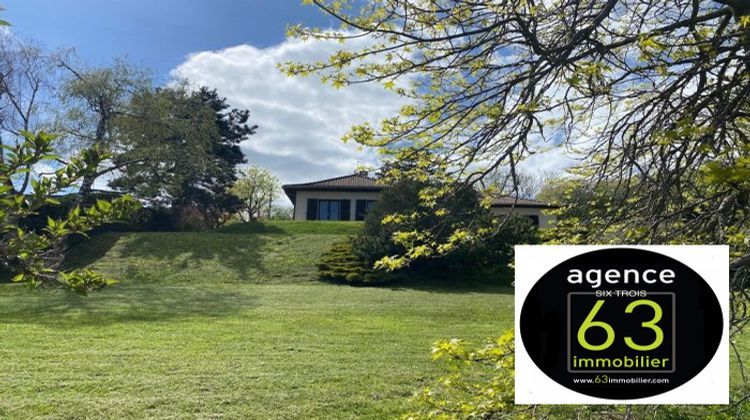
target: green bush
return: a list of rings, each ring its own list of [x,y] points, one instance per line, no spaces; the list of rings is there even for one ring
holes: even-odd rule
[[[452,226],[468,220],[482,219],[489,220],[489,213],[479,205],[479,194],[470,186],[463,187],[440,199],[437,206],[446,210],[443,216],[432,215],[424,206],[420,194],[424,188],[435,186],[431,184],[405,180],[390,186],[383,191],[373,207],[366,216],[362,233],[353,242],[354,251],[359,257],[370,265],[384,257],[394,255],[401,255],[407,252],[406,247],[395,243],[392,238],[397,231],[410,230],[422,231],[438,226]],[[392,224],[384,224],[383,219],[394,214],[423,214],[427,216],[416,219],[408,226]],[[437,238],[441,242],[447,240],[447,236],[451,234],[452,229],[444,229],[444,237]]]
[[[143,232],[166,232],[175,230],[175,217],[171,209],[160,207],[143,207],[124,225],[119,230]]]
[[[199,208],[194,206],[188,206],[174,210],[175,222],[174,226],[176,231],[202,231],[209,230],[213,225],[212,218],[206,212]]]
[[[434,215],[416,220],[407,230],[422,231],[441,225],[446,227],[443,235],[437,238],[437,243],[445,243],[454,230],[448,227],[462,225],[472,225],[478,229],[485,229],[488,233],[460,243],[452,250],[444,254],[437,254],[412,261],[405,270],[415,272],[457,271],[466,274],[474,274],[482,272],[499,272],[504,270],[513,259],[513,246],[517,244],[537,243],[537,230],[528,219],[523,217],[511,218],[501,225],[499,219],[491,215],[489,211],[481,206],[478,192],[468,185],[458,190],[441,200],[439,207],[446,209],[446,215],[438,217]],[[408,248],[393,241],[394,234],[405,227],[382,223],[385,217],[394,213],[411,214],[424,211],[419,195],[425,184],[405,180],[384,190],[376,204],[366,217],[362,232],[352,240],[353,253],[362,261],[371,267],[382,258],[394,255],[402,255],[408,252]]]
[[[416,392],[412,398],[412,410],[401,417],[408,420],[425,419],[462,419],[466,418],[489,419],[566,419],[573,418],[596,419],[673,419],[696,418],[727,419],[749,418],[750,412],[750,400],[746,397],[748,390],[736,388],[730,397],[730,406],[629,405],[591,405],[587,406],[567,405],[525,406],[515,404],[514,378],[515,374],[514,365],[515,353],[513,332],[509,331],[499,338],[479,348],[474,348],[459,340],[440,340],[433,345],[432,352],[433,360],[448,364],[448,373]]]
[[[538,242],[537,229],[527,217],[514,217],[509,219],[495,229],[494,233],[465,244],[444,257],[448,265],[460,267],[464,270],[494,273],[504,271],[513,260],[514,254],[514,246],[518,244],[534,244]],[[485,221],[486,226],[491,226],[492,220]]]
[[[334,244],[330,250],[323,254],[320,261],[317,265],[320,278],[327,281],[357,285],[373,285],[389,283],[404,278],[401,273],[378,271],[374,270],[354,253],[350,241],[342,241]]]
[[[111,232],[134,231],[140,232],[161,231],[175,231],[175,217],[171,209],[160,207],[141,207],[126,219],[114,223],[102,224],[88,232],[89,236],[104,232]],[[26,229],[38,232],[46,227],[48,218],[58,219],[63,217],[77,205],[78,194],[73,194],[55,197],[59,204],[48,204],[39,208],[36,213],[23,218],[19,221],[19,225]],[[101,192],[97,191],[92,194],[80,204],[85,207],[93,205],[99,200],[111,200],[123,195],[115,192]],[[78,243],[80,238],[74,237],[72,243]]]

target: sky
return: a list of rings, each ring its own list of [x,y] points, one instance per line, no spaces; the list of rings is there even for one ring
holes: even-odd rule
[[[0,4],[5,8],[4,17],[13,23],[14,30],[39,40],[49,47],[73,47],[85,58],[97,64],[107,63],[115,56],[125,56],[137,63],[146,65],[164,77],[175,67],[184,61],[188,54],[200,51],[215,50],[247,43],[259,49],[284,42],[286,25],[300,23],[325,27],[333,25],[332,21],[313,7],[302,6],[300,0],[0,0]]]
[[[286,40],[285,33],[286,25],[299,23],[319,27],[335,27],[335,22],[314,7],[302,5],[299,0],[0,0],[4,18],[13,24],[12,33],[36,40],[49,49],[73,47],[82,59],[93,65],[105,65],[117,57],[125,57],[133,63],[152,69],[157,82],[163,84],[176,77],[185,78],[194,83],[216,88],[233,106],[251,110],[251,123],[259,125],[258,133],[241,145],[249,163],[258,164],[273,171],[283,183],[305,182],[352,173],[359,165],[377,165],[377,158],[373,150],[361,150],[357,145],[343,144],[340,140],[350,126],[365,122],[375,123],[382,118],[394,115],[403,104],[399,97],[377,85],[363,85],[337,90],[321,84],[317,78],[289,78],[279,73],[275,64],[290,61],[308,62],[326,57],[343,47],[329,42]],[[540,157],[530,162],[540,170],[555,170],[562,160]],[[355,42],[365,45],[366,38]]]

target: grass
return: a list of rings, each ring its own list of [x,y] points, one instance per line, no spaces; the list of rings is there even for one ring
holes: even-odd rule
[[[269,222],[236,223],[220,228],[219,232],[224,233],[255,234],[285,234],[292,235],[305,234],[328,235],[355,235],[362,227],[362,222],[311,221],[300,222],[278,221],[267,221]]]
[[[280,223],[232,225],[216,233],[122,233],[99,235],[69,257],[70,266],[92,266],[120,279],[122,283],[86,298],[52,291],[31,292],[17,285],[0,285],[0,417],[127,418],[161,417],[232,418],[378,418],[398,416],[407,407],[410,394],[440,374],[441,367],[430,362],[429,347],[436,339],[459,336],[478,343],[500,334],[512,325],[512,293],[502,286],[472,283],[459,288],[446,284],[410,283],[384,288],[355,288],[318,282],[314,262],[334,242],[357,231],[356,223]]]
[[[340,239],[339,235],[240,234],[187,232],[173,233],[154,232],[150,233],[108,233],[96,236],[82,249],[70,256],[68,261],[71,266],[90,266],[124,280],[128,285],[161,284],[174,284],[210,287],[220,284],[251,285],[274,283],[286,284],[317,281],[317,272],[314,265],[321,253],[327,250],[335,240]]]
[[[314,263],[331,244],[356,232],[358,224],[329,222],[313,223],[274,222],[232,225],[214,233],[113,233],[97,236],[69,256],[70,266],[92,266],[120,279],[122,283],[84,298],[57,291],[31,292],[18,285],[0,285],[0,418],[284,418],[393,418],[408,408],[410,394],[443,373],[442,367],[430,362],[430,344],[439,338],[460,337],[478,344],[511,328],[513,318],[512,293],[499,278],[486,283],[468,282],[459,287],[449,282],[409,282],[385,288],[360,288],[319,283]],[[746,359],[750,354],[750,342],[743,336],[737,344]],[[739,371],[733,363],[732,383],[739,383]]]

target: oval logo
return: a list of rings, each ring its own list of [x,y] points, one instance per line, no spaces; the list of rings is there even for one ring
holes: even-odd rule
[[[523,344],[534,363],[550,378],[564,387],[589,396],[611,399],[633,399],[658,395],[683,385],[704,369],[714,356],[722,338],[723,324],[722,310],[716,295],[704,279],[689,267],[677,260],[654,252],[630,248],[610,248],[578,255],[556,266],[541,277],[524,300],[520,316],[520,334]]]

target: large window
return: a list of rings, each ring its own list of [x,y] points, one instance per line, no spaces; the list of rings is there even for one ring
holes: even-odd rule
[[[364,219],[366,215],[371,209],[375,205],[375,200],[356,200],[356,208],[355,219],[360,221]]]
[[[339,200],[319,200],[318,215],[318,220],[341,220],[341,204]]]
[[[345,199],[339,200],[323,199],[309,198],[307,201],[307,209],[306,220],[350,220],[351,210],[351,199]]]

